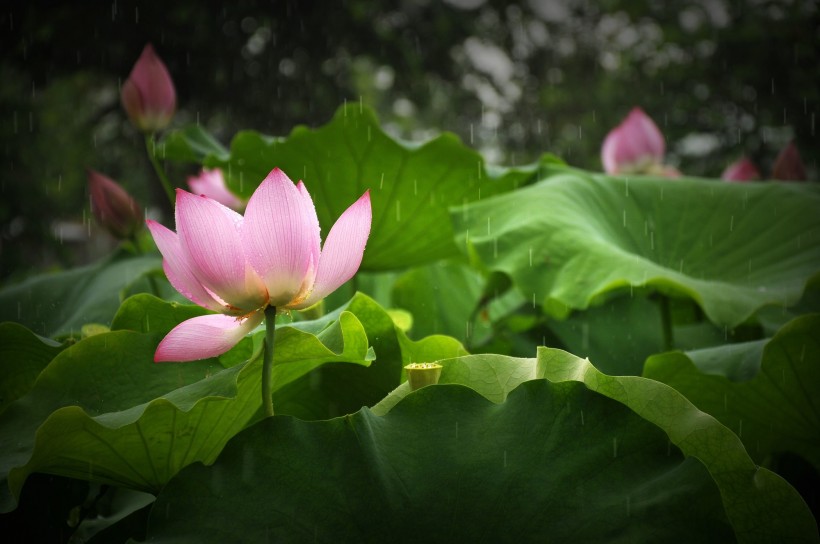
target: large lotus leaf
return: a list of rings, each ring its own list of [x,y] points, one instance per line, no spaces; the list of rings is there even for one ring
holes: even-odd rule
[[[589,361],[559,350],[539,347],[537,375],[555,383],[580,382],[590,389],[617,401],[666,432],[671,443],[678,447],[688,457],[695,457],[703,463],[720,490],[725,510],[739,540],[747,542],[819,541],[816,522],[806,504],[794,488],[773,472],[754,464],[739,438],[713,417],[699,410],[677,390],[657,381],[640,377],[615,377],[602,374]],[[619,441],[613,428],[613,445]]]
[[[562,319],[573,309],[583,309],[631,289],[656,289],[673,296],[691,298],[701,306],[709,319],[720,326],[735,327],[765,305],[791,305],[799,300],[807,282],[820,267],[820,188],[810,184],[778,183],[732,184],[700,179],[667,179],[591,176],[579,171],[563,171],[534,185],[452,210],[452,217],[461,244],[486,267],[508,273],[524,296],[542,303],[549,313]]]
[[[211,462],[231,436],[240,431],[261,407],[261,363],[258,358],[226,369],[215,359],[179,364],[153,364],[153,355],[157,345],[174,319],[202,312],[196,307],[165,303],[145,294],[127,300],[115,321],[119,326],[133,325],[136,330],[119,330],[91,336],[62,351],[41,373],[29,393],[10,405],[0,418],[0,439],[5,446],[0,454],[0,473],[9,485],[2,493],[2,510],[12,508],[26,477],[33,472],[46,472],[109,483],[154,492],[182,467],[196,461]],[[274,398],[277,390],[324,363],[345,361],[366,364],[371,355],[363,326],[352,313],[343,312],[316,335],[286,325],[277,329],[273,372]]]
[[[302,126],[296,127],[287,138],[276,138],[249,131],[238,132],[231,143],[229,158],[220,153],[208,155],[204,165],[222,167],[231,188],[247,198],[274,167],[279,167],[295,181],[302,179],[313,197],[323,232],[327,232],[343,211],[367,190],[371,191],[373,222],[362,266],[365,270],[395,269],[433,261],[456,253],[447,207],[481,199],[519,186],[533,177],[535,166],[506,169],[488,167],[480,154],[464,145],[455,135],[445,133],[421,145],[402,142],[391,137],[382,130],[374,113],[358,104],[350,104],[340,108],[329,123],[315,130]],[[172,137],[177,139],[186,135],[178,133]]]
[[[36,335],[26,328],[16,323],[0,323],[0,415],[10,403],[27,393],[33,385],[39,373],[65,346]]]
[[[147,272],[161,268],[161,258],[156,254],[136,256],[120,251],[113,256],[91,265],[66,271],[35,276],[0,291],[0,321],[16,321],[38,334],[51,337],[78,333],[83,325],[90,323],[110,324],[112,319],[124,298],[124,293]]]
[[[367,409],[343,418],[313,423],[280,416],[259,423],[233,439],[213,466],[191,466],[174,478],[158,496],[149,521],[148,540],[155,542],[194,541],[206,543],[231,541],[350,542],[515,542],[549,541],[618,542],[671,541],[725,542],[733,539],[721,505],[720,495],[703,466],[670,447],[664,433],[622,405],[573,383],[553,384],[540,379],[523,385],[497,406],[464,387],[452,385],[425,388],[406,398],[386,416],[377,416]]]
[[[659,382],[637,377],[615,377],[602,374],[588,361],[558,349],[538,348],[538,359],[517,359],[496,355],[476,355],[441,361],[442,369],[440,384],[460,384],[469,387],[493,402],[503,402],[520,383],[544,376],[553,383],[582,382],[588,388],[623,404],[667,433],[670,441],[686,455],[700,460],[715,480],[723,498],[724,507],[739,538],[746,541],[778,539],[777,535],[816,535],[814,520],[797,492],[777,475],[754,464],[737,436],[712,417],[696,408],[679,392]],[[388,413],[406,397],[412,396],[408,384],[404,383],[372,409],[378,416]],[[618,429],[612,427],[609,441],[614,450],[619,447]],[[585,408],[576,416],[585,421],[589,421]],[[762,533],[757,525],[763,518],[768,527]]]
[[[279,413],[294,415],[303,419],[324,419],[354,412],[365,406],[370,406],[378,402],[401,383],[404,364],[450,358],[465,354],[463,346],[455,339],[439,335],[430,336],[418,341],[412,341],[396,326],[388,313],[371,298],[359,292],[348,302],[322,318],[313,321],[293,323],[293,327],[315,332],[343,312],[348,312],[356,316],[364,326],[368,341],[375,353],[376,359],[366,368],[353,365],[325,365],[283,388],[277,395],[275,402]]]
[[[752,342],[711,350],[706,358],[703,353],[686,354],[678,352],[657,355],[646,361],[644,376],[666,383],[678,390],[703,411],[708,412],[737,433],[752,456],[760,461],[773,452],[791,451],[800,454],[820,470],[820,397],[817,393],[820,378],[820,314],[797,318],[786,325],[762,348],[762,363],[760,359],[761,342]],[[738,378],[748,378],[745,382],[732,381]],[[723,368],[716,367],[717,362],[723,362]],[[759,372],[753,372],[759,363]]]

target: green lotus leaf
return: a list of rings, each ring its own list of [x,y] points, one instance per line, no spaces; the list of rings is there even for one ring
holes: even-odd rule
[[[452,216],[460,245],[487,268],[508,273],[523,296],[542,304],[548,313],[561,319],[574,310],[585,309],[618,295],[654,289],[673,297],[690,298],[699,304],[708,318],[718,326],[735,327],[766,305],[790,306],[799,300],[808,281],[819,273],[820,253],[820,188],[810,184],[778,183],[729,184],[714,180],[592,176],[581,171],[564,169],[535,185],[453,209]]]
[[[373,223],[362,265],[362,270],[386,270],[416,265],[447,257],[457,252],[447,211],[448,207],[488,197],[524,184],[533,178],[536,166],[504,169],[487,166],[482,156],[466,146],[453,134],[446,133],[422,144],[401,142],[385,133],[371,110],[358,104],[349,104],[340,108],[329,123],[316,129],[298,126],[285,138],[276,138],[249,131],[238,132],[231,143],[229,157],[218,151],[206,156],[204,164],[210,167],[222,167],[230,188],[247,198],[275,166],[279,167],[295,181],[302,179],[313,197],[323,232],[327,232],[343,211],[368,189],[372,193]],[[179,154],[172,157],[188,160],[191,154]],[[179,132],[172,135],[174,141],[187,135]]]
[[[820,380],[820,314],[798,317],[785,325],[772,339],[725,346],[702,352],[685,353],[675,352],[657,355],[647,359],[644,371],[646,377],[663,382],[678,390],[700,409],[709,413],[735,432],[742,440],[751,456],[760,462],[772,453],[790,451],[799,454],[820,471],[820,400],[815,392]]]
[[[353,415],[326,421],[306,422],[284,416],[265,420],[235,437],[212,466],[193,465],[182,471],[160,492],[150,518],[147,538],[151,541],[225,542],[240,534],[246,541],[397,542],[479,542],[565,541],[610,542],[675,541],[724,542],[733,538],[717,489],[700,463],[669,447],[665,433],[624,406],[575,383],[556,384],[541,379],[521,385],[500,404],[491,403],[466,387],[455,385],[425,387],[406,398],[383,417],[365,408]]]
[[[212,462],[226,442],[255,418],[261,406],[261,360],[256,358],[225,369],[216,358],[186,363],[153,364],[153,353],[174,318],[183,318],[192,311],[142,294],[127,302],[115,321],[119,326],[135,322],[138,330],[118,330],[91,336],[60,352],[40,374],[29,393],[10,405],[0,418],[0,439],[5,445],[0,454],[0,473],[7,484],[1,495],[3,511],[13,508],[26,477],[33,472],[45,472],[155,492],[183,467],[195,461]],[[346,362],[367,365],[372,357],[363,325],[351,312],[342,312],[316,335],[287,325],[277,329],[273,376],[274,400],[278,390],[317,367],[330,362]],[[191,307],[196,315],[201,309]]]
[[[16,321],[38,334],[51,337],[79,334],[83,326],[90,323],[110,324],[127,291],[137,283],[142,284],[142,291],[147,290],[148,285],[144,275],[154,270],[161,269],[161,259],[157,254],[134,256],[121,250],[113,255],[94,264],[61,272],[44,274],[31,277],[18,284],[5,287],[0,293],[0,321]]]
[[[12,322],[0,323],[0,415],[10,403],[24,395],[30,390],[39,374],[49,363],[65,346],[45,338],[39,337],[23,326]]]

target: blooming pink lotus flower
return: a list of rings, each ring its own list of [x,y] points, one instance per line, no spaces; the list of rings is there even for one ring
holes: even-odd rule
[[[190,188],[193,193],[206,196],[228,207],[237,211],[241,211],[245,206],[245,202],[229,190],[224,179],[221,169],[217,168],[211,170],[203,169],[198,176],[190,176],[187,181]]]
[[[266,306],[282,309],[303,309],[316,303],[352,277],[358,269],[370,231],[372,211],[368,190],[343,213],[330,230],[321,249],[319,221],[311,198],[301,180],[296,186],[278,167],[270,173],[250,198],[244,217],[213,199],[177,189],[176,204],[176,233],[151,220],[147,224],[163,257],[163,267],[170,283],[183,295],[194,303],[219,313],[192,318],[179,324],[159,343],[154,361],[189,361],[220,355],[228,350],[263,321]]]
[[[142,131],[150,133],[155,132],[167,126],[174,114],[176,106],[176,93],[171,77],[164,63],[155,53],[152,45],[147,44],[126,81],[122,84],[121,95],[121,101],[132,123]]]
[[[737,182],[755,180],[759,180],[761,176],[759,171],[753,162],[748,157],[742,157],[742,158],[729,165],[722,173],[721,178],[726,181],[733,181]]]
[[[623,122],[609,132],[602,146],[601,157],[606,173],[611,174],[650,173],[675,177],[679,172],[668,169],[663,163],[665,151],[665,141],[659,129],[650,117],[645,114],[641,108],[635,107],[630,112]]]
[[[783,148],[778,155],[775,161],[772,172],[772,179],[780,180],[803,181],[807,180],[807,173],[799,152],[793,140]]]
[[[99,223],[119,239],[129,239],[143,226],[143,213],[140,207],[127,191],[118,184],[106,176],[88,168],[87,175],[92,212]]]

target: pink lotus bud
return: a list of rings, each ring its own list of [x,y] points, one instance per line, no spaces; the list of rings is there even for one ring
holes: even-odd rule
[[[136,201],[118,184],[104,175],[92,170],[88,169],[87,174],[92,211],[99,223],[119,239],[129,239],[143,226],[143,213]]]
[[[744,157],[729,165],[723,172],[720,178],[726,181],[733,181],[738,182],[742,181],[759,180],[761,176],[759,171],[752,161],[748,157]]]
[[[772,179],[781,180],[804,181],[807,179],[806,171],[798,150],[793,141],[785,147],[780,152],[775,162],[772,172]]]
[[[605,171],[609,174],[636,173],[648,173],[657,165],[662,164],[665,152],[665,144],[663,136],[655,123],[638,107],[634,107],[623,122],[608,133],[602,146],[601,156]]]
[[[203,169],[198,176],[190,176],[188,179],[188,185],[193,193],[206,196],[224,205],[237,211],[244,209],[246,203],[230,191],[227,186],[221,170],[217,168],[211,170]]]
[[[156,55],[152,46],[147,44],[126,81],[122,84],[121,95],[121,101],[132,123],[143,132],[155,132],[167,126],[174,114],[176,103],[176,94],[172,79],[165,65],[160,58]]]

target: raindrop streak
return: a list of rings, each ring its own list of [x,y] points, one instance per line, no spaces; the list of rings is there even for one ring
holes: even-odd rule
[[[418,192],[417,185],[417,179],[414,179],[414,196],[417,196]]]
[[[383,187],[384,181],[384,172],[382,172],[380,182],[379,187],[380,191]]]
[[[533,265],[533,249],[531,246],[529,249],[529,266],[532,267]]]
[[[585,425],[584,414],[583,410],[581,410],[580,413],[581,425],[583,426]]]
[[[474,142],[474,127],[473,123],[470,123],[470,143],[473,144]]]
[[[623,213],[623,226],[626,227],[626,211],[624,208]]]
[[[732,215],[730,219],[730,232],[734,231],[733,230],[734,216]]]

